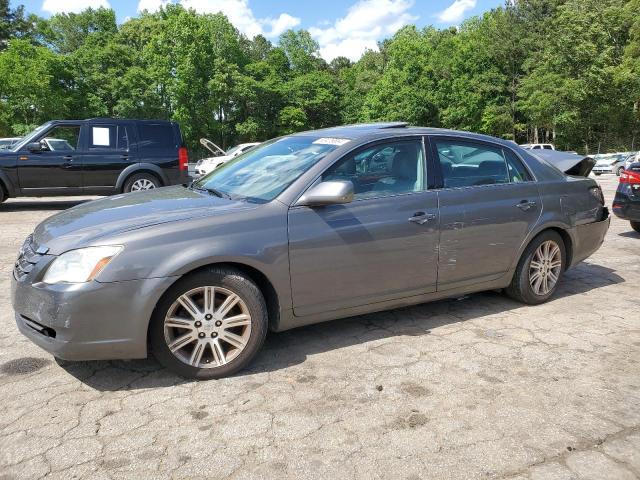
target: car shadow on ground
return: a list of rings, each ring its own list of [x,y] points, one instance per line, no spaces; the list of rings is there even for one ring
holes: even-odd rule
[[[629,230],[631,231],[623,232],[619,233],[618,235],[622,237],[629,238],[633,238],[640,239],[640,233],[637,232],[633,230]]]
[[[14,201],[8,200],[7,202],[0,204],[0,213],[5,212],[34,211],[65,210],[90,200],[82,199],[84,200],[50,200],[28,201]]]
[[[468,295],[455,299],[442,300],[398,309],[312,325],[279,333],[270,333],[262,350],[249,368],[237,374],[237,378],[261,373],[281,370],[305,362],[309,356],[337,349],[393,337],[428,335],[440,326],[468,321],[521,308],[537,308],[525,306],[496,291]],[[142,360],[124,361],[78,362],[58,361],[59,365],[71,375],[91,387],[101,391],[134,390],[169,387],[190,382],[164,369],[152,358]],[[587,292],[626,281],[611,269],[595,264],[583,263],[566,273],[553,301]]]

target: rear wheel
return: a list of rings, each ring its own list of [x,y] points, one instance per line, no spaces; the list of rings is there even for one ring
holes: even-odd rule
[[[553,231],[547,231],[537,236],[526,248],[518,264],[513,279],[506,292],[513,299],[532,305],[543,303],[550,299],[556,291],[560,279],[565,269],[566,256],[565,245],[559,234]]]
[[[157,177],[151,174],[145,173],[138,173],[130,176],[126,181],[124,185],[123,191],[126,193],[130,192],[148,190],[157,188],[161,186],[160,182]]]
[[[635,221],[631,221],[630,223],[632,228],[637,232],[640,233],[640,222]]]
[[[159,303],[153,316],[150,328],[150,339],[153,352],[159,362],[181,376],[198,379],[211,379],[224,377],[235,373],[249,364],[261,347],[266,336],[268,320],[266,305],[263,296],[253,281],[241,273],[231,269],[213,268],[187,276],[179,281],[167,292]]]
[[[621,174],[624,170],[624,166],[621,166],[617,168],[616,173],[617,176],[621,176]]]
[[[5,201],[7,197],[5,193],[4,189],[1,183],[0,184],[0,203],[1,203]]]

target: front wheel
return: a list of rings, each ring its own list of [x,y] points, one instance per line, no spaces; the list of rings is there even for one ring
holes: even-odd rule
[[[619,167],[616,171],[616,174],[618,177],[622,175],[621,174],[624,170],[624,166]]]
[[[550,299],[556,291],[560,279],[565,269],[566,255],[565,245],[559,234],[553,231],[547,231],[537,236],[526,248],[517,266],[513,279],[506,292],[513,299],[532,305],[543,303]]]
[[[631,221],[630,224],[633,230],[634,230],[639,233],[640,233],[640,222],[636,221]]]
[[[153,315],[150,328],[150,341],[153,353],[159,362],[169,369],[184,377],[198,379],[213,379],[232,375],[249,364],[261,347],[266,336],[268,321],[267,308],[262,294],[253,281],[235,269],[213,268],[184,277],[168,290],[159,303]]]

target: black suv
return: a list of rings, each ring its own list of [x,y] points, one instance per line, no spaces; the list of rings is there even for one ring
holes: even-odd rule
[[[13,196],[102,195],[148,189],[188,182],[188,154],[182,142],[181,132],[177,123],[166,121],[95,118],[87,120],[56,120],[45,123],[21,140],[9,150],[0,151],[0,201]]]

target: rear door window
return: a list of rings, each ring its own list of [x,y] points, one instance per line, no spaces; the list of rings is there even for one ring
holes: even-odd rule
[[[442,172],[444,187],[449,188],[477,186],[509,183],[510,179],[503,149],[489,145],[461,140],[436,139],[435,144]]]
[[[127,127],[124,125],[94,125],[89,128],[89,149],[110,150],[129,150],[129,136]]]
[[[157,150],[155,151],[168,150],[178,148],[177,140],[174,134],[173,126],[168,123],[157,124],[147,123],[138,124],[139,141],[138,146],[146,150]]]

